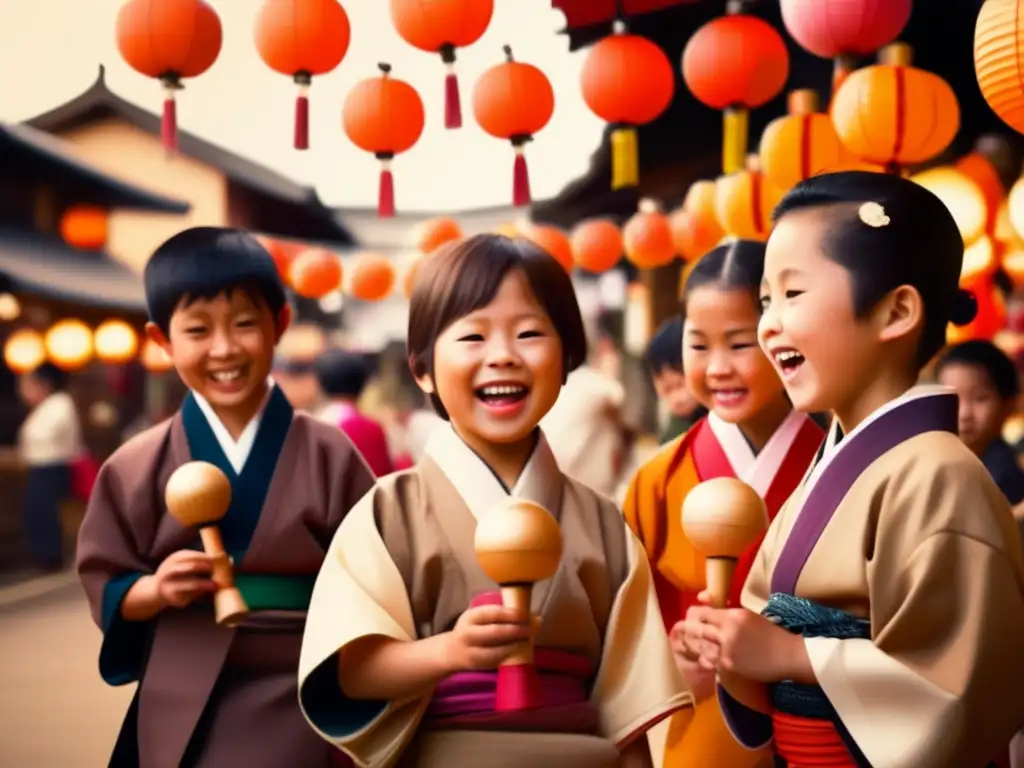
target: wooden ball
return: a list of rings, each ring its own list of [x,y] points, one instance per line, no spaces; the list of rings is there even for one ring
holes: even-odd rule
[[[562,533],[557,521],[545,508],[528,501],[512,498],[484,515],[478,522],[475,535],[475,549],[478,562],[486,575],[498,584],[532,584],[552,577],[557,570],[563,550]]]
[[[230,504],[232,491],[229,479],[221,470],[212,464],[200,461],[192,461],[181,466],[170,476],[165,489],[165,499],[169,514],[185,527],[203,526],[216,522],[224,516]]]
[[[700,483],[683,499],[682,522],[685,534],[696,549],[706,557],[722,557],[737,558],[767,530],[768,516],[764,502],[754,489],[736,478],[722,477]]]

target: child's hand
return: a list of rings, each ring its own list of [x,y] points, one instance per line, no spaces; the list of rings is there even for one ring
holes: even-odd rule
[[[198,597],[215,592],[218,586],[211,580],[212,558],[203,552],[192,550],[180,550],[168,556],[159,566],[153,577],[153,585],[159,600],[164,606],[183,608],[189,605]]]
[[[706,670],[718,669],[733,673],[754,681],[769,683],[789,679],[803,652],[803,640],[760,615],[746,609],[726,609],[698,608],[688,630],[692,634],[699,633],[703,640],[700,663]]]
[[[449,652],[453,667],[457,670],[491,670],[497,668],[520,643],[530,640],[535,630],[535,621],[519,614],[513,609],[498,605],[483,605],[476,607],[471,607],[462,614],[450,634]]]

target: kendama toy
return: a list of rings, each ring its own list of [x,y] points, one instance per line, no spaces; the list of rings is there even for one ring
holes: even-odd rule
[[[228,627],[237,626],[248,614],[249,610],[241,594],[235,585],[231,559],[225,549],[217,523],[226,513],[230,505],[232,493],[230,482],[224,473],[212,463],[193,461],[180,466],[170,477],[165,489],[165,500],[169,514],[185,528],[197,528],[205,551],[213,560],[211,579],[217,586],[214,598],[215,622]]]
[[[552,577],[557,570],[563,549],[561,529],[554,517],[543,507],[525,500],[511,498],[479,519],[475,535],[475,549],[477,560],[485,574],[500,586],[503,606],[519,610],[532,623],[531,600],[534,584]],[[538,708],[544,706],[544,698],[534,660],[532,639],[520,644],[498,668],[495,711],[515,711]]]
[[[706,558],[706,585],[713,607],[722,608],[726,606],[733,576],[740,556],[766,532],[768,525],[768,516],[764,502],[754,489],[738,479],[723,477],[706,481],[693,488],[682,502],[682,523],[685,534],[695,549]]]

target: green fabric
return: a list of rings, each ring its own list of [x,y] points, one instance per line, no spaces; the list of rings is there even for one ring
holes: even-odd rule
[[[308,610],[315,580],[315,576],[299,576],[235,573],[235,583],[250,610]]]

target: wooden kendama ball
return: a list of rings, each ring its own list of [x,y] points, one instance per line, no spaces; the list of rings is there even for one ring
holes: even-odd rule
[[[533,585],[553,576],[558,568],[563,550],[562,532],[555,518],[543,507],[525,500],[511,498],[503,504],[487,513],[478,522],[475,535],[475,550],[478,562],[486,575],[500,586],[503,604],[520,612],[527,621],[532,621],[531,600]],[[544,702],[539,680],[533,664],[533,643],[526,640],[499,667],[495,709],[501,711],[529,709],[542,706]]]
[[[220,532],[216,524],[226,513],[230,505],[232,494],[230,481],[220,469],[208,462],[192,461],[181,466],[170,476],[165,489],[165,500],[169,514],[183,526],[198,529],[204,550],[213,560],[211,579],[218,587],[214,597],[214,610],[217,623],[230,627],[238,624],[248,615],[248,608],[234,582],[232,562],[224,547]]]
[[[703,482],[692,489],[684,499],[682,511],[682,521],[684,532],[696,550],[706,558],[706,582],[713,606],[720,608],[726,605],[733,575],[739,558],[768,528],[768,515],[764,502],[754,489],[738,479],[723,477]]]

